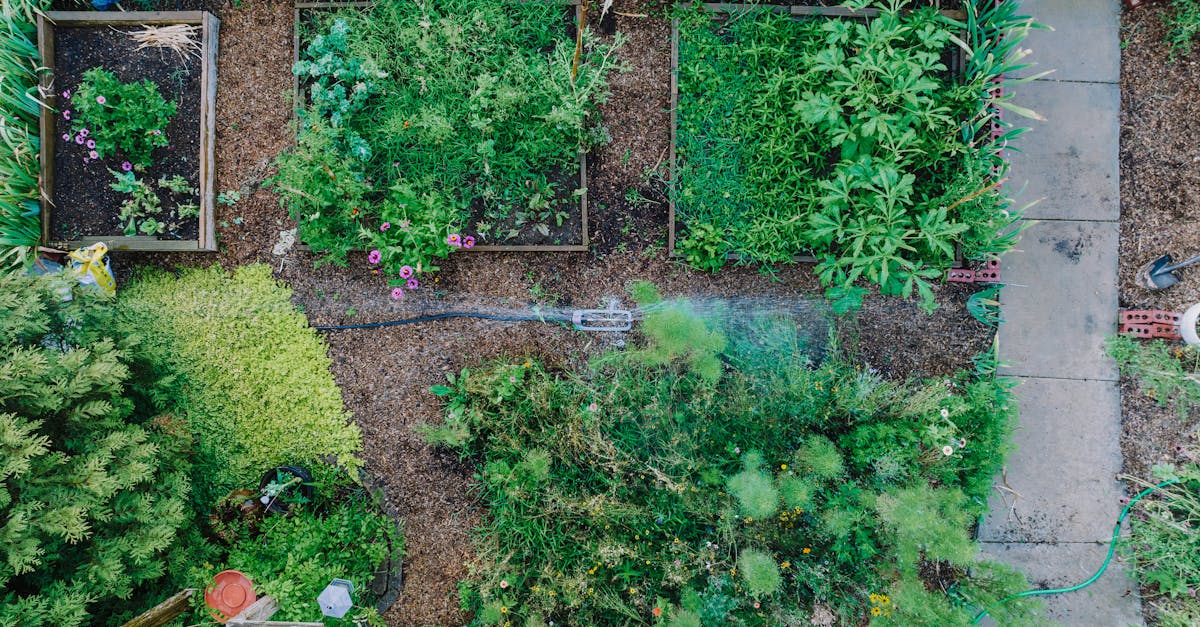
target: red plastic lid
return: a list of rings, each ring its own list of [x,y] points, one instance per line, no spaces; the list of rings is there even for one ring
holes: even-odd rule
[[[257,598],[250,580],[241,572],[234,570],[226,570],[215,575],[213,584],[205,590],[205,601],[214,619],[219,623],[224,624],[255,602]]]

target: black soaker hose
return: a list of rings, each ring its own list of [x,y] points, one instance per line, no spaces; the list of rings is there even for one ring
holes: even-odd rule
[[[320,331],[334,331],[367,329],[398,326],[451,318],[471,318],[494,321],[507,322],[535,321],[542,322],[570,322],[566,318],[551,316],[523,315],[497,315],[474,312],[461,312],[449,312],[404,319],[381,322],[347,325],[323,326],[317,326],[313,329]]]

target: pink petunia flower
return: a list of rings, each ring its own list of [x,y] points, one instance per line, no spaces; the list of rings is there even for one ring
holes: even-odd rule
[[[70,99],[71,97],[72,92],[70,90],[66,90],[62,92],[62,94],[63,98]]]
[[[106,103],[106,98],[102,95],[96,97],[96,101],[97,103],[102,105]]]
[[[88,154],[91,159],[98,159],[99,155],[97,151],[93,150],[91,150]]]
[[[69,134],[63,134],[62,137],[64,141],[70,141],[71,137]]]
[[[461,247],[461,235],[454,233],[456,234],[450,234],[447,238],[447,244],[457,247]]]
[[[472,236],[466,236],[463,241],[463,248],[470,249],[474,247],[476,242],[475,238]]]
[[[64,110],[62,113],[63,118],[67,120],[71,120],[71,111],[69,110]]]
[[[386,231],[391,227],[391,223],[389,222],[385,222],[380,225],[380,231]]]
[[[368,257],[368,262],[371,264],[376,264],[380,262],[382,256],[380,250],[376,249],[369,252]]]
[[[96,146],[96,142],[93,140],[89,139],[85,141],[86,145],[89,149],[94,149]]]
[[[414,270],[411,266],[405,265],[400,268],[399,272],[399,276],[402,278],[407,279],[413,276]]]
[[[416,290],[419,286],[419,281],[414,277],[410,278],[406,281],[406,287],[410,290]]]
[[[397,300],[398,300],[404,297],[404,289],[400,287],[396,287],[391,290],[391,298]]]
[[[133,166],[132,165],[129,161],[126,161],[121,164],[121,167],[122,171],[127,172],[131,171]]]
[[[82,135],[77,135],[75,138],[75,143],[81,145],[84,143],[85,139]]]
[[[152,131],[152,134],[157,136],[162,134],[162,131],[157,129],[156,129]]]
[[[84,128],[79,131],[79,134],[87,138],[90,134],[90,130],[86,128]]]

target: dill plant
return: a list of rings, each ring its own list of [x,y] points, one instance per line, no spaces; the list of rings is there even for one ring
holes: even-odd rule
[[[955,23],[928,7],[911,8],[906,0],[880,2],[881,14],[869,20],[816,17],[797,19],[765,8],[736,12],[721,20],[698,5],[679,11],[679,56],[677,129],[678,169],[673,196],[685,232],[678,246],[690,265],[715,270],[731,252],[743,262],[779,263],[807,253],[818,258],[817,272],[824,284],[844,288],[862,279],[878,284],[884,293],[919,297],[924,308],[934,307],[930,286],[954,260],[957,246],[967,258],[990,258],[1010,248],[1018,212],[1008,210],[1009,202],[992,184],[1006,169],[988,132],[994,117],[993,81],[1007,68],[1029,24],[1012,15],[1013,5],[984,10],[969,1],[970,24]],[[952,75],[948,62],[957,45],[968,48],[965,77]],[[955,36],[965,29],[977,35],[969,43]]]
[[[836,346],[831,357],[817,363],[793,323],[777,320],[721,326],[686,302],[662,300],[643,284],[634,290],[647,307],[646,344],[635,351],[604,354],[579,372],[548,369],[534,358],[509,359],[465,369],[433,392],[446,398],[445,423],[423,429],[429,440],[475,462],[477,495],[487,508],[476,534],[477,560],[460,588],[475,625],[512,624],[707,624],[773,625],[806,623],[816,604],[831,607],[841,622],[853,625],[874,614],[885,624],[968,624],[981,604],[999,613],[1004,624],[1019,624],[1033,606],[1023,601],[997,608],[994,601],[1027,587],[1021,576],[1003,565],[977,561],[977,546],[969,537],[970,521],[984,511],[990,482],[1001,463],[1015,408],[1004,383],[964,373],[950,378],[896,383],[859,369]],[[706,342],[717,367],[675,350],[666,320],[681,320],[721,340]],[[937,569],[955,592],[943,593],[921,577]]]

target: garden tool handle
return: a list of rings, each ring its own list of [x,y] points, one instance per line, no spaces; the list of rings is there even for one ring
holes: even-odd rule
[[[1159,273],[1166,272],[1170,272],[1195,263],[1200,261],[1200,255],[1197,255],[1182,262],[1165,267],[1159,270]]]

